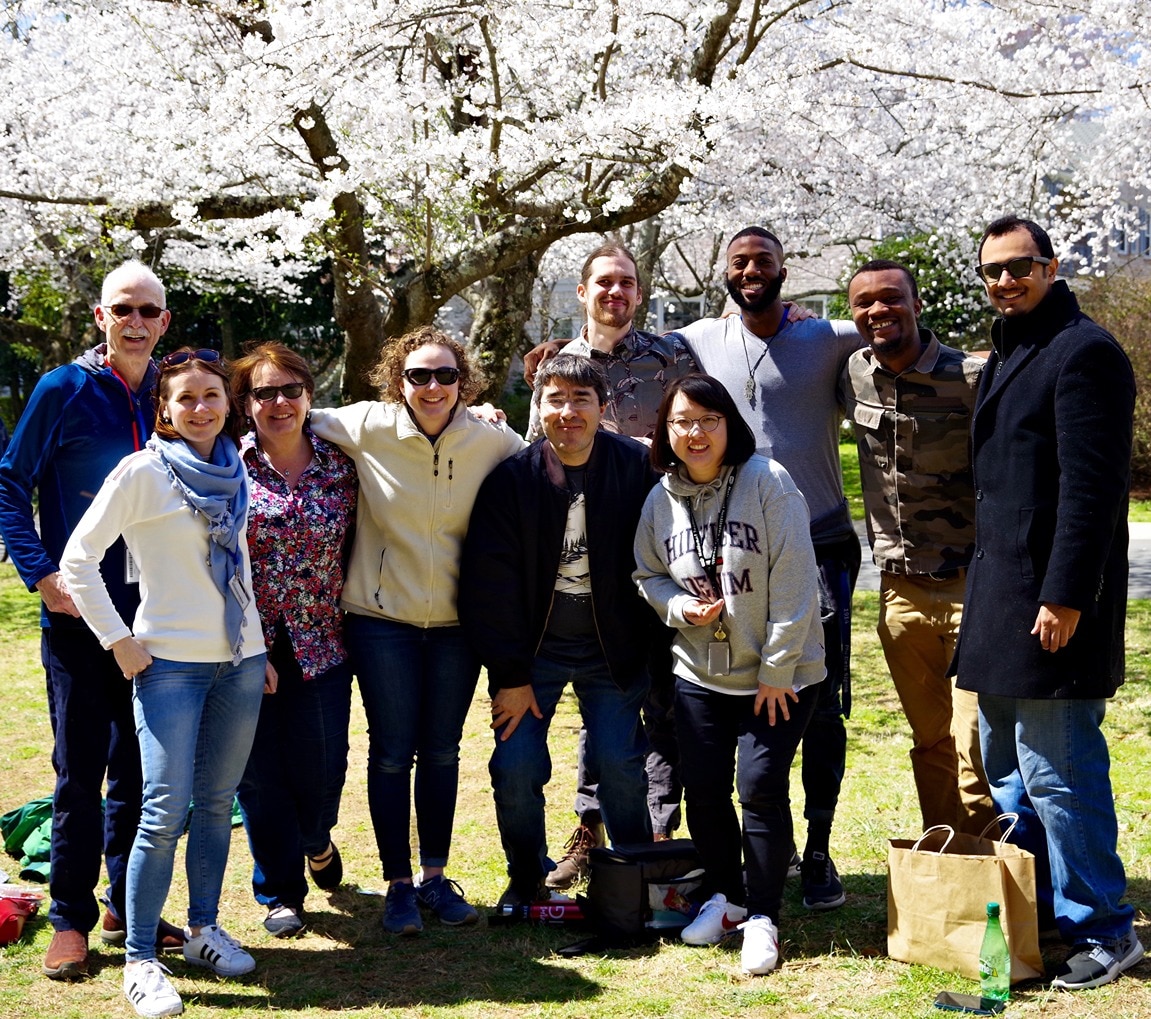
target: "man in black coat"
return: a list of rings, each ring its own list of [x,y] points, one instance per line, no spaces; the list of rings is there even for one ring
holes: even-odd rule
[[[598,429],[607,401],[607,380],[601,368],[587,357],[559,354],[537,373],[534,397],[545,436],[496,467],[478,492],[463,550],[458,601],[460,622],[487,670],[495,744],[490,766],[497,819],[511,880],[499,906],[520,906],[548,895],[541,882],[553,865],[546,854],[543,789],[552,774],[546,735],[559,698],[569,682],[577,696],[587,736],[586,749],[590,770],[599,777],[599,797],[608,833],[614,843],[651,842],[652,832],[646,801],[645,742],[639,715],[648,687],[647,656],[660,623],[632,582],[634,535],[646,496],[658,479],[643,443]]]
[[[981,738],[985,769],[997,809],[1020,814],[1014,840],[1036,855],[1041,924],[1053,920],[1074,951],[1053,977],[1053,988],[1073,990],[1106,984],[1142,959],[1143,949],[1132,929],[1133,908],[1119,902],[1126,890],[1125,871],[1117,853],[1117,823],[1109,775],[1108,748],[1100,728],[1107,700],[1124,680],[1124,631],[1127,585],[1127,510],[1135,385],[1130,362],[1113,337],[1081,312],[1068,284],[1056,278],[1057,263],[1049,236],[1036,223],[1006,216],[989,225],[980,244],[978,270],[998,318],[993,327],[993,351],[981,381],[972,426],[976,506],[976,551],[968,577],[965,612],[955,662],[959,687],[979,693]]]

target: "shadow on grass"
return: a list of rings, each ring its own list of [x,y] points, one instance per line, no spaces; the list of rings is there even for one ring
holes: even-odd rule
[[[476,926],[449,928],[425,915],[425,929],[421,935],[404,937],[387,934],[379,925],[384,899],[343,887],[325,898],[314,893],[309,897],[304,935],[296,939],[268,940],[247,946],[257,961],[257,971],[241,983],[260,985],[266,994],[265,1007],[277,1010],[314,1008],[337,1010],[376,1007],[448,1006],[474,1002],[547,1004],[592,999],[604,991],[600,985],[559,964],[555,949],[576,939],[571,930],[538,928],[528,925],[489,929],[483,919]],[[232,982],[208,983],[196,997],[201,1003],[226,1008],[251,1007],[251,991],[229,990]]]

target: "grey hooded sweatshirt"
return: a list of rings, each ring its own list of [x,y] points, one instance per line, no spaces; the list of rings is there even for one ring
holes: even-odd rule
[[[707,484],[692,483],[683,470],[665,476],[646,498],[634,545],[637,568],[633,574],[643,596],[667,624],[677,630],[673,646],[673,674],[711,690],[732,694],[756,694],[759,684],[797,690],[821,681],[825,676],[817,569],[809,532],[807,504],[784,467],[757,453],[737,469],[724,522],[718,578],[725,604],[720,622],[730,644],[730,670],[727,676],[708,675],[708,645],[715,640],[716,625],[696,626],[686,622],[682,609],[693,599],[711,600],[710,587],[693,540],[689,503],[699,529],[705,557],[712,557],[716,530],[732,467],[724,465],[716,479]]]

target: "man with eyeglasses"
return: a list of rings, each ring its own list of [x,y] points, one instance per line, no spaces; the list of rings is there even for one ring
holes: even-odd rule
[[[599,780],[598,792],[606,830],[614,843],[651,842],[640,712],[648,687],[647,652],[662,623],[640,597],[631,575],[634,564],[632,543],[644,501],[657,479],[644,445],[598,428],[608,400],[605,373],[591,358],[561,354],[538,369],[533,396],[545,436],[499,465],[481,486],[470,521],[460,570],[459,619],[488,673],[495,746],[489,766],[497,817],[510,880],[498,906],[515,908],[550,895],[542,881],[552,866],[547,854],[543,791],[552,771],[546,736],[559,699],[569,682],[577,696],[584,725],[589,769]]]
[[[976,495],[976,549],[967,581],[966,604],[954,665],[960,687],[978,693],[983,760],[996,809],[1020,815],[1012,840],[1036,855],[1040,927],[1054,925],[1073,950],[1051,981],[1054,989],[1075,990],[1106,984],[1137,963],[1145,952],[1132,927],[1134,908],[1120,902],[1126,891],[1125,871],[1117,852],[1117,822],[1110,778],[1107,742],[1101,730],[1107,701],[1124,681],[1124,630],[1127,590],[1127,513],[1135,386],[1131,365],[1115,338],[1082,313],[1067,283],[1056,278],[1058,263],[1049,235],[1035,223],[1010,215],[989,224],[980,242],[978,272],[998,317],[992,328],[993,349],[977,395],[971,432]]]
[[[851,317],[868,346],[852,354],[842,376],[843,403],[855,429],[869,539],[881,579],[878,631],[891,676],[914,738],[910,756],[924,828],[942,824],[978,836],[995,819],[979,749],[978,701],[974,693],[955,689],[948,673],[961,618],[966,574],[975,546],[975,499],[969,446],[970,420],[984,360],[943,344],[917,321],[922,307],[916,282],[907,266],[879,258],[857,268],[847,287]]]
[[[44,974],[55,979],[78,979],[88,972],[87,934],[101,918],[95,894],[103,857],[110,880],[100,934],[105,944],[122,944],[125,936],[125,888],[127,861],[140,818],[142,779],[129,682],[81,619],[57,567],[66,540],[106,478],[124,456],[142,448],[155,423],[152,393],[156,370],[150,355],[171,321],[162,284],[147,266],[131,260],[107,274],[94,316],[105,342],[42,377],[30,398],[0,466],[0,529],[22,580],[42,597],[42,651],[54,739],[53,762],[57,776],[53,805],[49,919],[55,931],[43,964]],[[100,567],[121,617],[132,619],[139,601],[136,570],[121,539],[108,552]],[[158,937],[162,948],[177,951],[184,942],[181,930],[163,923]],[[38,491],[39,532],[34,519],[33,494]],[[101,789],[107,777],[106,803],[101,814]]]

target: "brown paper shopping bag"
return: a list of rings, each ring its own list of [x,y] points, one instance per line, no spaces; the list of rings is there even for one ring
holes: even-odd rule
[[[1011,829],[999,841],[984,837],[961,834],[944,825],[926,830],[918,840],[889,839],[888,862],[888,954],[892,959],[929,966],[978,980],[978,958],[985,928],[987,902],[998,902],[1001,907],[1001,921],[1011,956],[1011,983],[1043,975],[1043,965],[1039,950],[1034,855],[1005,841]]]

